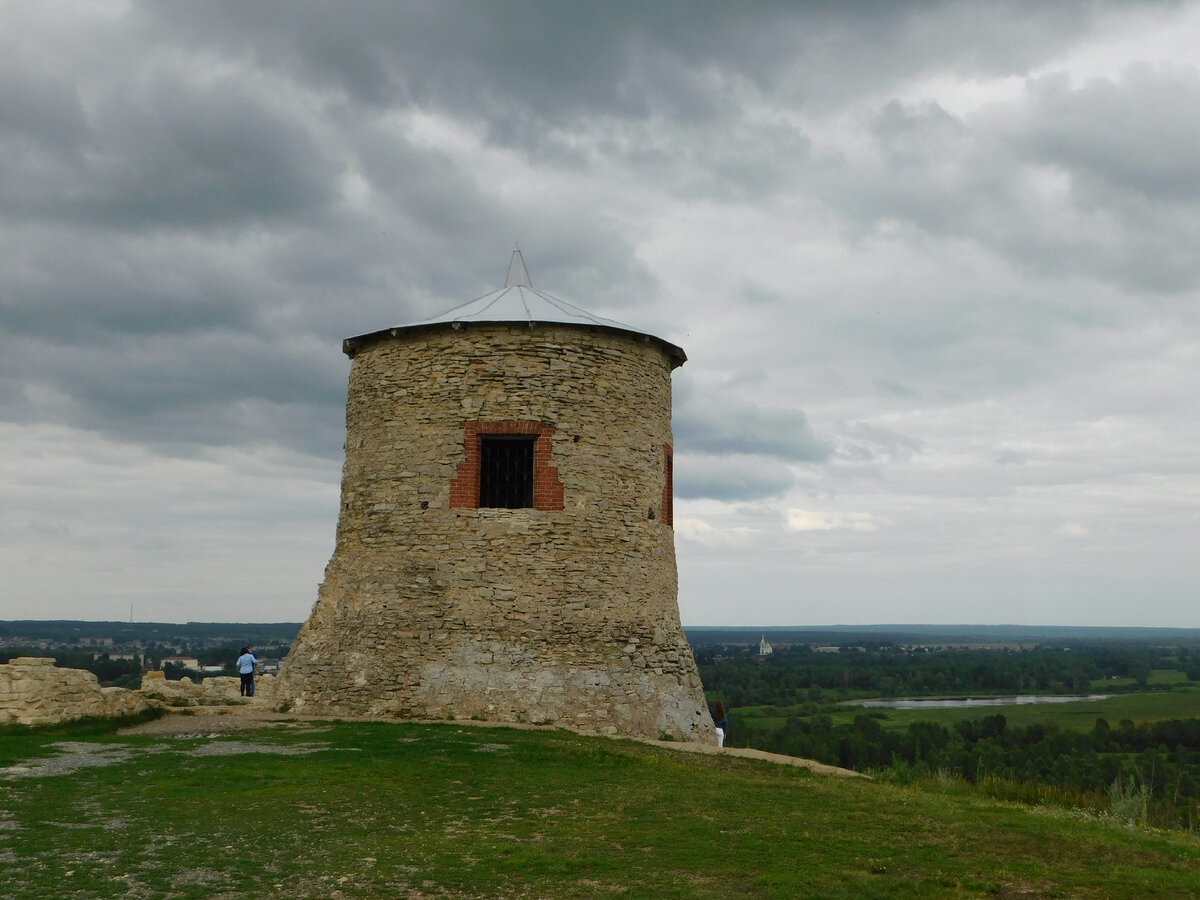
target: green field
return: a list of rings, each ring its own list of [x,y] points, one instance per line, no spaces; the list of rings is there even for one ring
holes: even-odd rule
[[[1158,682],[1176,684],[1171,690],[1116,694],[1102,700],[1047,704],[1032,704],[960,708],[911,709],[907,710],[868,708],[852,703],[822,708],[820,712],[830,716],[835,724],[848,724],[860,715],[871,715],[887,728],[906,728],[913,722],[929,720],[949,728],[961,721],[1002,714],[1013,727],[1055,721],[1060,728],[1078,731],[1091,731],[1098,718],[1104,718],[1113,726],[1126,719],[1137,723],[1177,719],[1200,718],[1200,688],[1184,681]],[[775,728],[783,727],[788,717],[813,715],[812,704],[799,704],[791,707],[760,706],[740,707],[734,711],[735,720],[750,720]],[[1106,682],[1097,682],[1096,693],[1102,693]]]
[[[1113,727],[1126,718],[1136,723],[1200,717],[1200,689],[1192,687],[1163,691],[1115,695],[1103,700],[1064,703],[919,710],[866,709],[848,706],[832,716],[835,722],[851,722],[855,716],[866,713],[877,717],[885,727],[906,728],[914,721],[931,721],[949,727],[965,719],[977,719],[993,715],[1003,715],[1013,727],[1053,721],[1062,729],[1090,732],[1099,718],[1105,718]]]
[[[440,725],[286,721],[230,736],[120,737],[102,731],[6,732],[0,736],[0,892],[5,898],[494,897],[778,898],[1175,897],[1194,895],[1200,883],[1200,841],[1193,835],[1132,829],[1110,818],[998,802],[953,781],[906,787],[864,779],[814,775],[807,770],[725,755],[696,755],[667,746],[580,736],[562,731]]]
[[[1146,682],[1147,687],[1160,688],[1187,687],[1190,683],[1185,672],[1177,669],[1154,669],[1149,672]],[[1096,679],[1091,682],[1091,687],[1093,691],[1102,693],[1114,689],[1129,689],[1137,684],[1136,679],[1132,678],[1111,678],[1109,679]]]

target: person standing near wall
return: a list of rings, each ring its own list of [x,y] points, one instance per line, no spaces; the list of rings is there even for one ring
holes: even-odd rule
[[[253,653],[251,646],[244,646],[236,663],[240,677],[240,695],[246,697],[253,697],[255,688],[254,683],[254,677],[259,661]]]

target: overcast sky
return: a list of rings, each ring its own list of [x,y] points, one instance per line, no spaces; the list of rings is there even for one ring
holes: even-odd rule
[[[683,346],[690,361],[675,373],[676,528],[684,624],[993,623],[1200,626],[1200,3],[810,2],[88,2],[3,0],[0,24],[0,617],[222,621],[303,621],[334,545],[349,363],[340,339],[433,315],[501,286],[517,240],[538,288]]]

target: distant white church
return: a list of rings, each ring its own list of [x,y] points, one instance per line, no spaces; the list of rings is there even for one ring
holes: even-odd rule
[[[766,656],[773,653],[773,648],[765,639],[765,633],[760,639],[758,654],[760,656]]]

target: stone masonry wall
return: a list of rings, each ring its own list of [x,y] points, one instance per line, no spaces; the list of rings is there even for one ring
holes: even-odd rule
[[[108,718],[139,714],[154,705],[155,701],[137,692],[114,687],[101,687],[94,673],[83,670],[56,667],[52,658],[20,657],[0,666],[0,724],[43,725],[90,717]]]
[[[275,697],[299,712],[551,722],[577,729],[716,742],[694,660],[679,622],[673,532],[663,515],[671,436],[671,360],[657,342],[626,333],[564,325],[495,324],[399,331],[355,350],[349,384],[346,451],[336,546],[311,616],[302,629],[276,683]],[[528,509],[480,509],[451,498],[451,485],[466,483],[467,435],[497,422],[510,432],[523,422],[549,442],[547,484],[561,483],[561,499]]]
[[[269,705],[271,701],[274,677],[270,675],[259,675],[255,677],[255,696],[249,699],[240,697],[240,678],[235,676],[218,676],[205,678],[195,683],[187,675],[177,680],[167,680],[161,671],[148,672],[143,676],[140,688],[141,693],[149,697],[164,701],[172,706],[202,706],[244,704]]]

